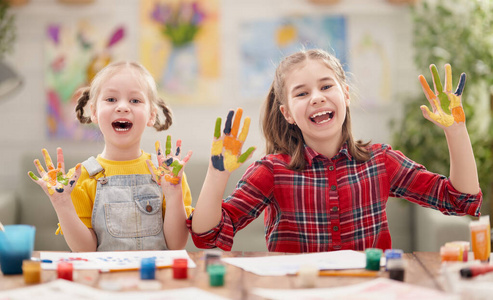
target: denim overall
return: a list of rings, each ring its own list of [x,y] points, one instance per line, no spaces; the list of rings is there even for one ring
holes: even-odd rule
[[[97,251],[132,250],[167,250],[163,230],[163,222],[162,203],[163,199],[161,187],[153,180],[150,174],[141,174],[105,176],[104,170],[94,157],[90,158],[82,163],[89,175],[98,181],[92,214],[92,225],[97,237]],[[157,166],[157,158],[153,153],[152,158],[153,163]],[[103,174],[96,179],[95,176],[100,173]]]

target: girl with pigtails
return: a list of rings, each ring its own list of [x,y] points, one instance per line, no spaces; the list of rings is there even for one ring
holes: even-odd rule
[[[59,219],[59,228],[72,251],[154,250],[171,249],[183,249],[187,243],[188,233],[185,221],[192,211],[190,190],[184,174],[184,167],[192,154],[190,151],[182,160],[180,155],[181,141],[177,140],[176,149],[172,154],[171,137],[167,137],[165,152],[161,149],[160,143],[156,142],[156,155],[145,152],[141,149],[141,138],[146,127],[153,127],[158,131],[166,130],[173,124],[171,111],[164,101],[158,97],[156,84],[151,74],[140,64],[133,62],[115,62],[102,69],[92,81],[90,86],[82,90],[76,109],[77,117],[82,124],[94,123],[98,125],[105,142],[104,149],[96,158],[91,157],[66,173],[62,149],[57,148],[57,166],[53,163],[46,149],[42,149],[47,171],[36,158],[34,163],[39,175],[29,172],[29,176],[41,186],[50,199]],[[161,120],[160,111],[165,118]]]

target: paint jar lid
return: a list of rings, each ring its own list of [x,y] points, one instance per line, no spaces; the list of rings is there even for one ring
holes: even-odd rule
[[[400,258],[403,256],[403,250],[399,249],[389,249],[385,250],[385,256],[386,260]]]

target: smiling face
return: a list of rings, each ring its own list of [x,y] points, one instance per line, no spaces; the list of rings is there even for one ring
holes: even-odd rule
[[[153,126],[156,115],[155,109],[151,109],[151,105],[147,95],[148,88],[137,72],[130,68],[126,67],[111,75],[105,80],[95,100],[95,106],[91,103],[91,120],[98,124],[105,140],[105,149],[103,153],[105,158],[117,160],[125,155],[123,159],[136,158],[140,157],[140,143],[143,132],[146,126]]]
[[[342,141],[342,126],[346,117],[346,109],[349,104],[348,86],[342,87],[337,78],[333,70],[328,67],[322,60],[316,59],[309,59],[291,67],[290,71],[285,78],[283,105],[280,106],[280,110],[288,123],[297,125],[302,133],[305,143],[316,151],[329,157],[331,157],[337,153]]]

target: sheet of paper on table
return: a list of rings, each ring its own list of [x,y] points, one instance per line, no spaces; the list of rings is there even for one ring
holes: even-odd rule
[[[189,256],[186,250],[167,250],[163,251],[125,251],[103,252],[77,252],[73,253],[57,252],[40,252],[40,259],[52,261],[54,263],[42,263],[42,268],[48,270],[53,270],[57,268],[57,262],[67,261],[73,263],[74,269],[87,269],[108,270],[140,268],[140,262],[142,258],[155,257],[156,259],[156,266],[170,266],[172,263],[174,258],[188,258],[188,268],[194,268],[197,266]]]
[[[359,299],[392,300],[396,299],[403,300],[429,299],[438,300],[461,300],[460,295],[456,295],[443,292],[436,290],[405,283],[385,278],[379,278],[367,282],[335,288],[290,289],[289,290],[277,289],[266,289],[256,288],[252,290],[252,294],[271,300],[287,300],[310,299]]]
[[[351,250],[336,251],[316,253],[289,255],[284,255],[257,257],[234,257],[221,259],[225,262],[260,276],[282,276],[290,274],[294,274],[299,270],[300,266],[309,264],[317,267],[321,270],[356,269],[365,268],[366,264],[366,256],[364,253]]]
[[[4,291],[0,291],[0,299],[18,300],[25,299],[47,300],[60,299],[83,300],[91,299],[92,300],[107,299],[132,300],[137,299],[141,300],[152,299],[186,299],[195,300],[199,299],[204,300],[223,300],[228,299],[194,287],[178,289],[157,291],[135,292],[110,292],[97,289],[87,286],[69,281],[59,279],[51,282],[32,286]]]

